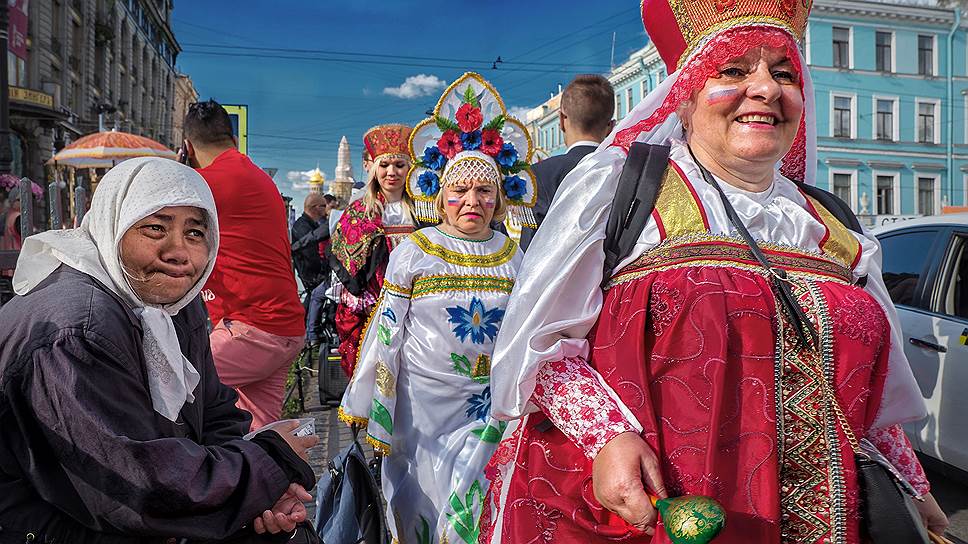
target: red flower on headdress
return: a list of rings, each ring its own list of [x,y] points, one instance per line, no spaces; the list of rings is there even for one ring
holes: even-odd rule
[[[457,125],[464,133],[476,131],[480,127],[483,121],[483,117],[480,109],[470,104],[463,104],[458,110],[456,114]]]
[[[464,149],[459,136],[454,130],[448,130],[443,133],[441,137],[437,142],[437,146],[440,151],[447,159],[451,159],[459,152]]]
[[[482,132],[482,142],[480,148],[483,152],[489,155],[494,156],[501,151],[503,144],[504,143],[499,131],[494,129],[487,129]]]

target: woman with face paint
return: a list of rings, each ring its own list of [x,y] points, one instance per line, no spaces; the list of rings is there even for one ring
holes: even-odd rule
[[[918,506],[930,529],[941,533],[947,524],[900,424],[924,417],[924,404],[904,354],[896,313],[881,277],[878,242],[872,235],[850,230],[833,213],[847,206],[816,190],[816,119],[810,75],[797,46],[806,26],[811,2],[644,0],[642,8],[646,29],[671,74],[623,120],[596,153],[585,158],[564,180],[522,266],[494,354],[493,411],[498,418],[516,419],[493,460],[491,498],[494,522],[481,542],[670,543],[651,498],[692,494],[714,497],[726,510],[726,524],[716,544],[863,543],[854,438],[873,443],[927,499]],[[614,196],[633,141],[671,146],[653,210],[629,255],[605,271],[604,239]]]
[[[390,253],[398,244],[415,230],[417,224],[412,200],[405,190],[404,179],[412,163],[406,149],[411,127],[399,124],[375,126],[366,132],[363,139],[368,159],[368,180],[362,197],[350,203],[340,218],[331,237],[330,263],[340,287],[335,322],[340,342],[341,365],[348,377],[352,375],[357,361],[359,341],[367,318],[371,312],[381,288]]]
[[[367,440],[383,455],[383,485],[392,535],[401,541],[477,543],[483,500],[490,484],[483,471],[502,436],[504,425],[491,417],[490,369],[493,344],[501,324],[522,256],[513,240],[489,227],[492,220],[502,221],[509,212],[527,222],[536,191],[529,169],[530,143],[521,123],[509,116],[494,89],[476,74],[465,74],[444,92],[432,118],[417,125],[409,142],[414,165],[407,177],[407,190],[415,202],[419,220],[442,224],[416,231],[391,254],[379,303],[363,336],[359,363],[344,396],[339,416],[348,423],[367,427]]]

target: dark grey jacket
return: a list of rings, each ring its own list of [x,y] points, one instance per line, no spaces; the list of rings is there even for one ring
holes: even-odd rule
[[[91,277],[63,265],[28,295],[14,298],[0,310],[0,543],[24,543],[27,532],[36,535],[35,542],[98,543],[164,542],[168,536],[213,541],[253,535],[245,528],[256,516],[273,505],[292,480],[312,487],[312,471],[272,432],[274,445],[240,440],[252,417],[235,407],[236,393],[219,382],[211,357],[204,306],[198,298],[173,319],[183,354],[196,366],[201,378],[193,403],[184,406],[178,422],[169,421],[153,411],[142,352],[142,331],[136,315],[115,295]]]

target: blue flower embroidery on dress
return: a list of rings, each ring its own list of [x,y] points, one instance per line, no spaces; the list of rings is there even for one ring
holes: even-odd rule
[[[478,344],[483,344],[487,336],[492,342],[497,335],[498,329],[505,312],[503,309],[497,308],[486,310],[482,301],[476,297],[473,297],[468,309],[457,306],[445,309],[450,316],[448,321],[456,326],[452,330],[463,343],[469,335],[472,342]]]
[[[470,406],[466,411],[466,416],[475,418],[482,421],[486,420],[489,415],[491,407],[491,394],[489,386],[484,389],[482,393],[473,395],[471,397],[467,402]]]

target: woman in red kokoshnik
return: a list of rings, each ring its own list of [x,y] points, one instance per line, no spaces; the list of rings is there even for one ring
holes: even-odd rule
[[[371,128],[364,136],[364,145],[370,159],[367,182],[363,196],[349,204],[342,215],[332,236],[332,251],[331,264],[338,279],[343,287],[336,313],[336,327],[340,341],[341,366],[348,376],[352,375],[357,359],[360,336],[381,289],[390,252],[404,239],[414,231],[417,223],[412,200],[405,190],[406,177],[411,164],[408,149],[411,126],[390,124]]]
[[[492,411],[497,418],[514,419],[488,469],[490,510],[482,542],[521,543],[669,543],[643,488],[661,497],[694,494],[715,497],[726,509],[726,525],[716,544],[861,543],[855,456],[833,409],[839,405],[854,436],[870,440],[926,498],[920,509],[935,532],[948,524],[899,425],[924,416],[924,405],[902,349],[896,313],[882,279],[876,238],[849,230],[792,179],[811,185],[816,181],[816,115],[810,76],[797,46],[809,14],[810,0],[645,0],[642,9],[646,29],[671,74],[628,115],[598,150],[567,175],[523,263],[496,346],[492,376]],[[672,146],[653,212],[630,256],[611,270],[603,271],[606,222],[630,145],[635,141]],[[794,296],[783,310],[772,281],[725,212],[730,207],[774,267],[785,271]],[[817,333],[815,341],[795,333],[792,315]]]

